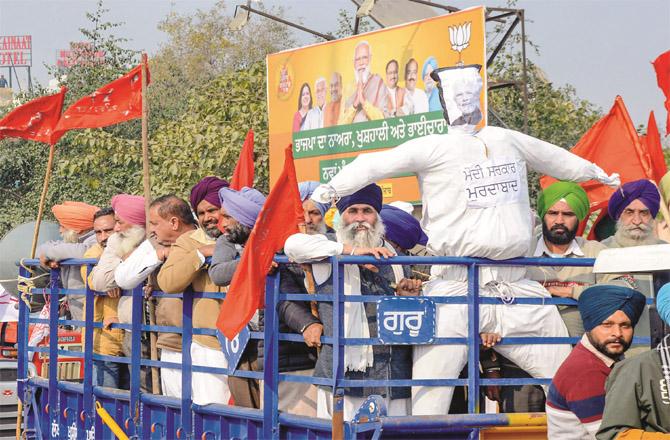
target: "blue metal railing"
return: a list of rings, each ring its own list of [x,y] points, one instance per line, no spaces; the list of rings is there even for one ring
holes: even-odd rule
[[[294,435],[325,439],[331,428],[329,421],[278,413],[278,386],[280,381],[305,382],[332,387],[334,397],[342,396],[344,387],[385,386],[468,386],[468,416],[435,418],[409,417],[364,426],[345,423],[348,437],[374,429],[427,429],[465,429],[473,439],[479,427],[504,425],[509,421],[502,415],[479,414],[479,387],[490,385],[549,384],[550,378],[522,379],[479,379],[479,304],[503,304],[499,298],[479,297],[479,268],[489,266],[593,266],[595,259],[522,258],[502,261],[473,258],[447,257],[399,257],[377,260],[372,257],[331,257],[333,280],[333,295],[314,295],[280,292],[280,271],[268,277],[266,285],[265,330],[251,333],[252,340],[265,339],[263,372],[232,370],[228,368],[192,365],[190,348],[194,334],[216,334],[214,329],[193,329],[192,324],[193,298],[223,298],[226,294],[186,291],[182,294],[153,293],[157,297],[181,298],[183,302],[182,328],[142,324],[142,286],[121,293],[133,298],[132,324],[113,324],[112,328],[132,330],[132,354],[130,358],[93,354],[93,328],[101,328],[102,323],[93,321],[94,296],[101,294],[90,289],[68,290],[59,288],[60,270],[52,270],[47,294],[52,304],[48,320],[30,317],[28,306],[21,300],[19,308],[19,328],[18,391],[24,402],[29,404],[37,389],[46,390],[46,404],[37,408],[27,423],[41,423],[41,432],[57,438],[71,427],[72,412],[71,401],[63,396],[67,393],[79,394],[74,426],[80,426],[76,437],[84,438],[94,430],[98,437],[106,432],[94,409],[95,400],[115,403],[115,417],[128,434],[140,437],[172,438],[175,434],[183,438],[213,435],[218,438],[240,436],[240,430],[258,428],[254,435],[246,436],[278,439],[283,430],[291,430]],[[346,345],[381,344],[379,338],[345,338],[343,329],[344,303],[349,301],[376,302],[381,297],[373,295],[343,295],[345,264],[421,264],[466,266],[468,275],[468,294],[464,296],[430,296],[436,304],[468,304],[468,338],[435,338],[433,344],[468,344],[468,378],[464,379],[351,380],[344,378],[344,349]],[[278,302],[285,301],[333,301],[333,337],[322,337],[322,343],[333,345],[332,378],[317,378],[278,372],[279,341],[303,341],[302,335],[279,333]],[[206,372],[263,380],[263,410],[216,405],[198,406],[191,402],[191,372]],[[84,327],[84,379],[82,385],[58,381],[58,356],[81,356],[82,353],[58,349],[58,324]],[[182,364],[168,363],[141,358],[141,332],[156,331],[182,334]],[[142,393],[140,389],[140,370],[141,366],[182,369],[182,399]],[[130,364],[130,392],[121,393],[93,385],[93,359]],[[59,319],[58,299],[64,295],[86,295],[85,321]],[[28,365],[34,352],[49,353],[49,381],[28,377]],[[50,342],[48,347],[28,347],[29,325],[48,321]],[[515,337],[502,339],[498,344],[557,344],[576,343],[580,338]],[[551,306],[577,304],[573,299],[517,298],[514,303]],[[97,260],[64,260],[60,265],[87,265],[90,270]],[[235,425],[238,431],[225,430],[225,423],[235,424],[235,420],[246,421],[246,428]],[[649,338],[635,338],[635,343],[649,345]],[[278,256],[274,259],[281,264],[290,263],[286,257]],[[40,261],[27,259],[25,266],[37,266]],[[20,268],[21,276],[30,276],[25,268]],[[127,400],[127,407],[118,402]]]

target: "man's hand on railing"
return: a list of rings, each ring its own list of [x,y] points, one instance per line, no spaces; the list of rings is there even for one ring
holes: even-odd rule
[[[118,317],[107,317],[109,318],[104,318],[103,323],[103,328],[109,330],[111,325],[115,323],[119,323],[119,321]]]
[[[501,341],[501,337],[499,334],[495,333],[480,333],[480,336],[482,341],[482,345],[486,348],[490,348],[494,347],[497,343]]]
[[[118,286],[107,291],[107,295],[111,298],[120,298],[121,294],[121,290]]]
[[[400,280],[396,287],[396,294],[399,296],[416,296],[420,295],[422,286],[422,280],[404,278]]]
[[[552,296],[560,297],[565,298],[572,298],[572,287],[566,286],[551,286],[547,288],[547,289]]]
[[[209,245],[205,245],[198,248],[198,250],[205,258],[214,256],[213,255],[215,245],[213,244]]]
[[[59,263],[56,261],[51,260],[47,259],[45,255],[40,255],[40,258],[39,258],[41,266],[45,268],[52,269],[56,269],[59,267]]]
[[[309,347],[320,347],[321,343],[320,338],[323,332],[323,325],[319,323],[314,323],[305,328],[302,334],[306,344]]]

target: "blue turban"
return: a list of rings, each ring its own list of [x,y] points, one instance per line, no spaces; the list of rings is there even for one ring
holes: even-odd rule
[[[265,196],[257,190],[252,188],[244,187],[238,191],[227,187],[219,189],[219,197],[221,202],[221,206],[227,213],[241,224],[249,228],[253,227],[265,201]]]
[[[343,197],[335,204],[341,215],[349,206],[357,204],[366,204],[371,206],[379,213],[382,207],[382,190],[377,184],[371,184],[348,196]]]
[[[660,206],[660,195],[656,186],[648,180],[644,179],[634,181],[629,182],[618,188],[612,195],[609,200],[608,207],[609,214],[614,220],[618,220],[621,214],[627,206],[638,198],[649,210],[653,218],[656,217]]]
[[[418,220],[415,217],[399,208],[389,205],[383,205],[380,214],[386,230],[386,238],[395,243],[401,248],[407,250],[411,249],[418,244],[427,245],[427,237],[423,231]]]
[[[319,182],[313,181],[305,181],[298,184],[300,196],[301,201],[303,202],[309,198],[310,198],[316,188],[321,185]],[[326,214],[324,213],[330,208],[330,204],[315,202],[317,201],[311,200],[320,212],[322,216]]]
[[[670,282],[661,287],[658,292],[656,298],[656,308],[660,317],[666,324],[670,325]]]
[[[421,77],[422,79],[426,76],[427,72],[427,68],[432,65],[433,70],[436,70],[438,67],[437,61],[436,61],[435,57],[431,56],[424,62],[424,64],[422,68],[422,73]]]
[[[644,309],[646,302],[646,297],[636,290],[625,287],[610,285],[595,285],[584,290],[578,300],[578,308],[581,315],[585,331],[590,331],[594,328],[599,325],[618,310],[623,311],[635,327]]]

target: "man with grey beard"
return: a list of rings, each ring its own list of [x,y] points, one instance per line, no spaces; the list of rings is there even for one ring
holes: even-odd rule
[[[293,234],[285,243],[285,253],[294,261],[301,263],[322,259],[336,255],[369,255],[386,258],[395,255],[393,248],[382,239],[386,230],[379,214],[382,206],[382,189],[374,183],[351,195],[340,199],[336,204],[342,218],[336,228],[337,241],[333,242],[321,234]],[[398,379],[411,379],[412,351],[410,347],[370,346],[364,345],[345,347],[345,378],[381,380]],[[392,284],[397,285],[396,292],[400,295],[418,295],[421,285],[420,281],[405,279],[402,267],[366,265],[346,265],[344,271],[344,295],[389,295],[394,290]],[[394,416],[410,414],[410,391],[408,387],[367,387],[345,389],[344,418],[350,420],[369,394],[379,394],[385,398],[388,414]],[[377,330],[376,307],[375,303],[344,302],[344,337],[349,338],[375,338]],[[332,294],[332,276],[330,263],[312,264],[317,294]],[[333,350],[331,344],[324,344],[317,360],[314,376],[329,378],[332,373]],[[333,416],[332,393],[329,387],[319,387],[317,395],[317,417],[328,418]],[[319,302],[318,308],[325,336],[333,335],[332,302]]]
[[[111,201],[115,219],[114,234],[107,240],[107,245],[101,255],[98,263],[89,276],[90,285],[92,289],[101,292],[106,292],[110,298],[119,298],[116,319],[112,318],[107,320],[108,324],[118,323],[125,324],[132,324],[132,296],[120,296],[121,290],[115,280],[114,276],[116,268],[144,241],[146,233],[145,229],[146,218],[144,197],[125,194],[114,195]],[[143,366],[140,381],[142,392],[151,392],[150,368]],[[130,358],[132,351],[131,334],[130,330],[125,330],[123,344],[123,354]],[[143,357],[148,357],[148,345],[143,343]]]
[[[41,266],[47,269],[57,269],[61,260],[72,258],[82,258],[85,252],[96,243],[95,235],[93,231],[93,216],[100,208],[81,202],[64,201],[64,203],[52,206],[52,211],[59,223],[62,240],[45,242],[37,248],[36,254],[40,259]],[[61,282],[64,289],[83,289],[84,285],[79,266],[62,266],[61,271]],[[83,307],[84,297],[80,295],[68,295],[67,300],[72,320],[83,320]]]
[[[645,179],[629,182],[616,190],[611,197],[608,204],[609,216],[616,221],[616,231],[615,235],[607,238],[601,242],[609,248],[619,248],[646,245],[663,244],[666,243],[654,236],[655,218],[659,210],[660,202],[660,195],[656,186],[651,182]]]

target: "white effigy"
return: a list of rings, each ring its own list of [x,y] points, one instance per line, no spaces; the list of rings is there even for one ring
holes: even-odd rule
[[[528,195],[527,168],[562,180],[583,181],[594,179],[609,185],[618,186],[618,175],[609,176],[599,167],[559,147],[512,130],[494,127],[486,127],[473,134],[453,131],[449,134],[425,136],[384,151],[360,155],[337,174],[328,184],[320,186],[311,197],[323,204],[350,194],[371,183],[403,173],[415,173],[418,179],[423,208],[421,225],[429,238],[427,248],[435,256],[469,256],[501,260],[528,255],[532,234],[532,219]],[[568,333],[555,306],[508,304],[515,297],[550,298],[549,292],[538,283],[525,278],[525,267],[503,267],[481,267],[480,272],[480,295],[498,297],[504,301],[499,305],[481,305],[480,310],[480,332],[497,332],[503,337],[567,337]],[[414,346],[413,379],[457,378],[467,360],[468,347],[457,345]],[[494,348],[534,377],[551,378],[571,349],[569,345],[502,345]],[[433,266],[430,280],[424,288],[424,296],[461,296],[467,294],[467,269],[462,266]],[[454,387],[429,387],[419,386],[412,389],[412,415],[437,415],[448,413]],[[437,307],[436,337],[467,337],[468,320],[467,305],[443,304]]]

